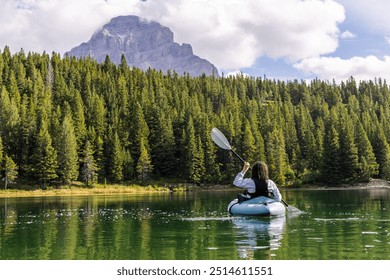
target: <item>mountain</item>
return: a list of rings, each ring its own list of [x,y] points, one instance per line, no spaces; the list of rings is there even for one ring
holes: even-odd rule
[[[191,45],[187,44],[180,45],[174,41],[174,34],[170,29],[154,21],[150,21],[134,16],[120,16],[112,19],[109,23],[104,25],[102,29],[94,34],[89,41],[71,49],[66,55],[80,57],[86,57],[90,56],[100,62],[104,61],[108,54],[111,61],[116,64],[120,64],[122,54],[124,54],[128,65],[137,67],[145,70],[149,68],[154,68],[165,72],[169,69],[174,70],[180,75],[187,73],[192,76],[198,76],[203,74],[218,76],[218,71],[216,67],[206,60],[194,55]]]

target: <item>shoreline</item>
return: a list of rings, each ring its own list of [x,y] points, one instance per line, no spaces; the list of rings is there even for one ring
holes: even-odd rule
[[[99,195],[130,194],[131,194],[164,193],[198,191],[230,191],[237,190],[237,188],[230,185],[205,185],[197,186],[193,184],[187,184],[184,183],[180,184],[170,184],[162,185],[156,184],[143,186],[135,184],[127,185],[114,184],[104,185],[97,184],[95,187],[86,187],[78,185],[54,187],[50,187],[46,190],[42,189],[14,189],[0,190],[0,198],[13,198],[38,197],[61,196],[76,196]]]
[[[58,196],[72,196],[95,195],[133,194],[160,193],[178,192],[199,191],[240,191],[240,189],[231,185],[203,185],[197,186],[193,184],[186,184],[167,185],[149,185],[145,186],[133,184],[131,185],[121,185],[117,184],[113,185],[101,185],[99,184],[93,187],[82,187],[78,185],[68,186],[62,186],[57,188],[51,187],[45,190],[41,189],[14,189],[0,190],[0,198],[12,198]],[[342,184],[335,186],[330,186],[314,184],[310,185],[304,185],[297,187],[279,187],[280,190],[334,190],[346,190],[369,189],[390,189],[390,182],[382,179],[372,179],[367,183]]]
[[[135,194],[150,193],[165,192],[169,192],[169,189],[164,187],[147,185],[149,186],[133,185],[114,185],[100,186],[93,187],[67,186],[62,186],[57,188],[51,187],[45,190],[43,189],[33,189],[29,190],[23,189],[14,189],[0,190],[0,198],[34,197],[57,196],[71,196],[94,195],[99,195],[122,194]]]
[[[316,184],[304,185],[297,187],[281,187],[278,189],[284,190],[288,189],[292,190],[296,189],[297,190],[303,189],[308,190],[348,190],[369,189],[390,189],[390,181],[389,181],[382,179],[370,179],[370,181],[368,182],[355,183],[347,184],[342,184],[331,186],[330,186],[323,184]]]

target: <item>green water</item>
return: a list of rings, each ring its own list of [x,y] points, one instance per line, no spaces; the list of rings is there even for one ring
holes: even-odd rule
[[[231,217],[226,211],[226,207],[230,200],[234,198],[237,192],[197,192],[139,195],[85,196],[75,197],[5,198],[0,198],[0,259],[69,259],[164,260],[169,259],[182,260],[265,259],[297,260],[302,259],[358,259],[369,260],[390,259],[390,190],[386,189],[368,190],[296,190],[282,191],[285,201],[305,212],[298,215],[292,214],[279,218],[253,218]]]

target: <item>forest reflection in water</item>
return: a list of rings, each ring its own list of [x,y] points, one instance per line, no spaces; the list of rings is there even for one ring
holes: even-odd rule
[[[390,259],[390,193],[388,189],[362,190],[295,190],[281,191],[286,201],[304,211],[301,215],[289,215],[274,218],[264,217],[231,217],[226,210],[227,205],[237,192],[208,191],[138,195],[127,195],[21,198],[0,198],[0,259],[116,259],[153,260],[176,259],[176,260],[275,259]]]

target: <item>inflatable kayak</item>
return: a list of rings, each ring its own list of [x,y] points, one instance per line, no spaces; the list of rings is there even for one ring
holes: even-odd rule
[[[238,202],[238,199],[235,199],[229,203],[228,208],[229,213],[233,215],[259,216],[279,216],[285,214],[285,207],[282,202],[274,201],[276,200],[266,197],[261,196],[241,202]]]

